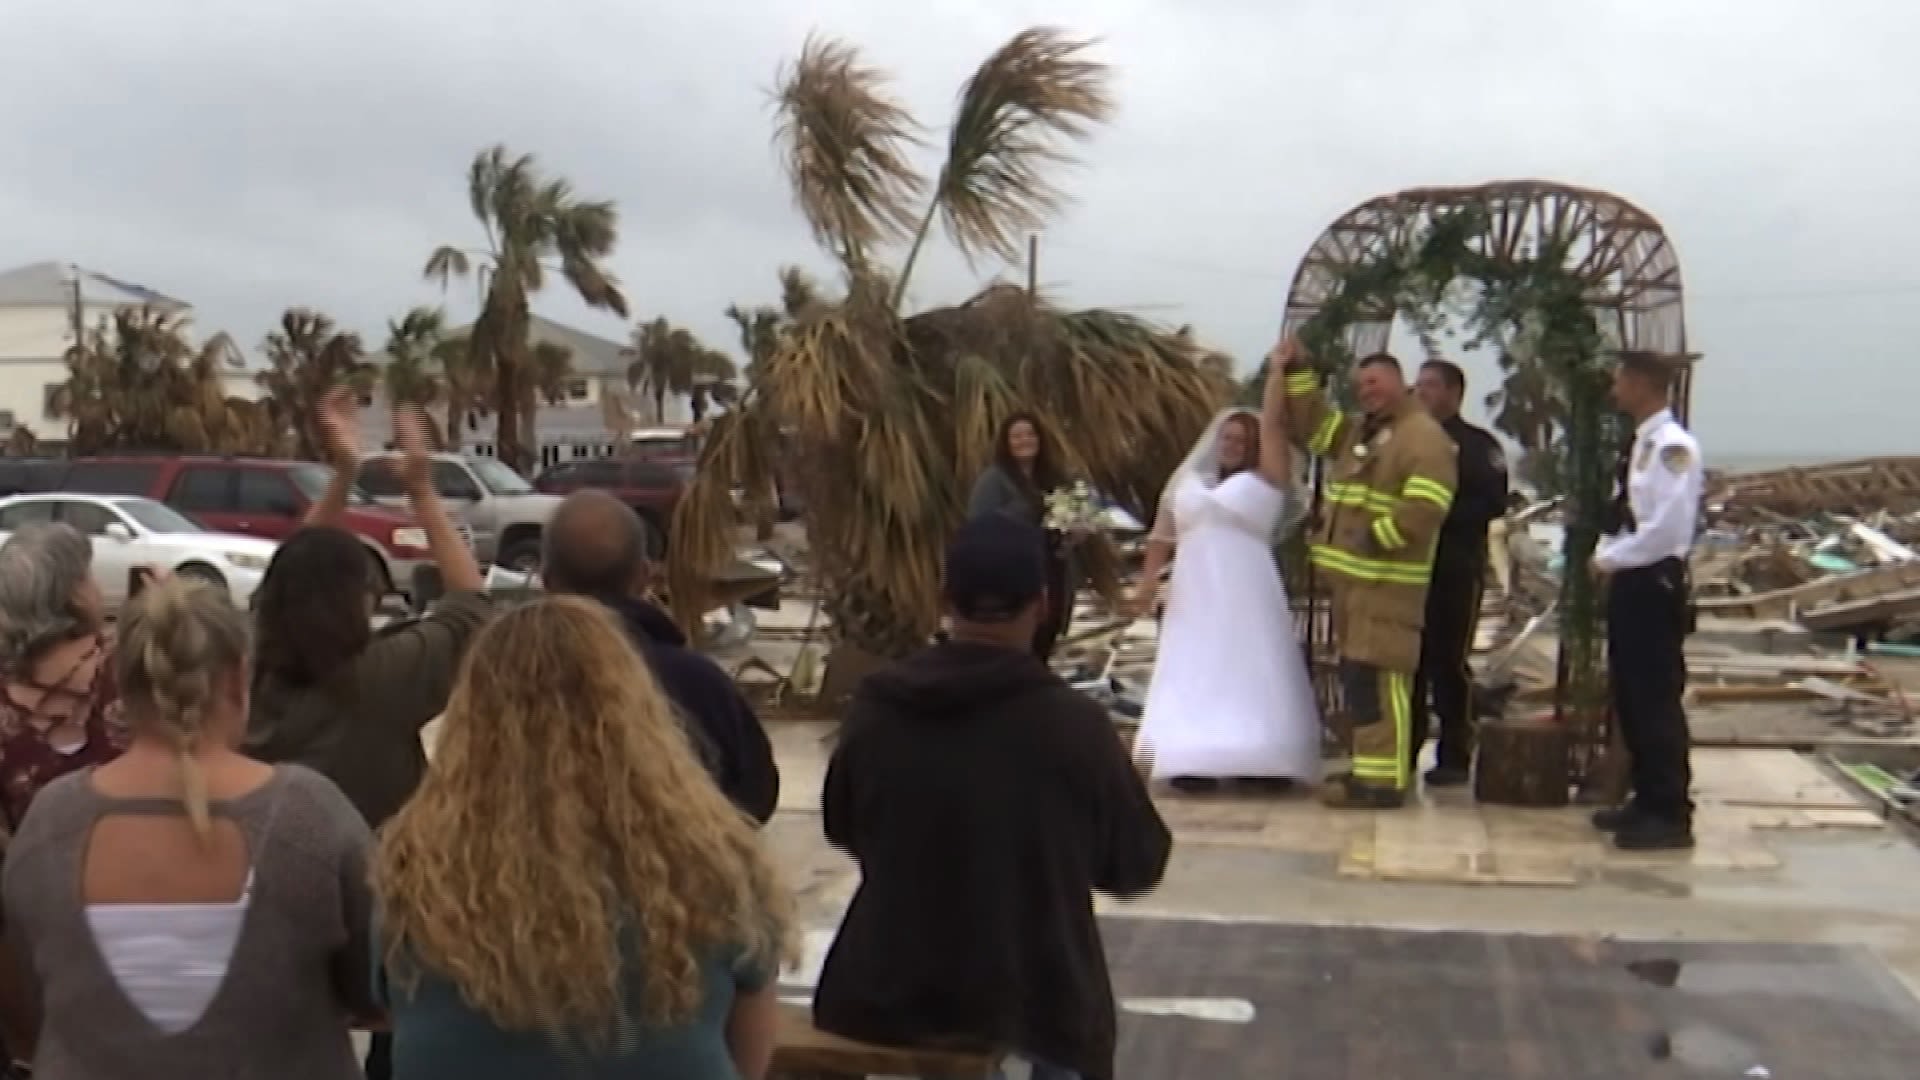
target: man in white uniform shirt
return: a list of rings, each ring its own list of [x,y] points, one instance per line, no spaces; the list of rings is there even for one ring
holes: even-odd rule
[[[1608,582],[1608,668],[1614,714],[1628,753],[1632,794],[1627,804],[1595,813],[1594,825],[1613,834],[1616,847],[1627,850],[1685,849],[1693,846],[1689,728],[1682,701],[1686,680],[1684,641],[1693,624],[1686,563],[1695,535],[1703,489],[1703,466],[1697,441],[1672,415],[1668,396],[1677,368],[1667,356],[1646,353],[1623,353],[1611,387],[1614,401],[1637,425],[1632,446],[1622,465],[1614,518],[1593,554],[1592,569]]]

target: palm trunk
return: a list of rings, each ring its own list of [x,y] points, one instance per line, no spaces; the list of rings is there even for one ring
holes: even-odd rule
[[[930,231],[940,204],[937,194],[932,199],[915,234],[909,250],[901,266],[889,304],[889,309],[897,313],[903,303],[908,283],[917,258]]]
[[[524,296],[502,297],[489,313],[495,316],[492,338],[495,383],[496,453],[500,460],[516,469],[524,470],[529,462],[521,431],[523,388],[526,361],[528,308]]]

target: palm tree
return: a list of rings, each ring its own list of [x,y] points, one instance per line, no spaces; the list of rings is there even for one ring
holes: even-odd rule
[[[401,319],[388,321],[387,361],[382,373],[382,380],[388,400],[396,404],[407,403],[424,407],[438,404],[442,396],[443,388],[437,351],[446,339],[445,313],[441,308],[422,306],[409,310]]]
[[[336,386],[349,383],[362,393],[369,393],[375,372],[365,360],[361,339],[357,333],[338,330],[329,316],[302,308],[292,308],[283,314],[278,328],[267,335],[263,346],[270,367],[256,377],[263,390],[276,431],[291,431],[296,455],[307,460],[320,460],[324,445],[317,425],[318,409],[325,395]]]
[[[781,334],[799,318],[813,309],[819,302],[818,286],[803,269],[790,265],[782,268],[779,273],[782,296],[780,306],[762,305],[748,309],[736,304],[728,306],[724,315],[737,326],[741,348],[748,358],[745,377],[750,382],[778,348]]]
[[[1063,197],[1044,174],[1113,110],[1106,66],[1086,57],[1087,44],[1041,28],[1018,34],[983,62],[961,94],[940,170],[930,183],[911,164],[919,126],[850,45],[811,39],[777,90],[780,140],[799,208],[820,244],[840,262],[846,290],[834,299],[795,295],[783,279],[785,323],[744,310],[733,317],[752,361],[750,386],[740,405],[715,422],[701,469],[675,517],[671,588],[678,615],[690,626],[710,598],[702,583],[732,554],[733,490],[768,491],[775,471],[804,494],[808,534],[834,628],[856,671],[861,653],[892,657],[919,646],[936,624],[940,548],[963,512],[966,488],[988,457],[997,422],[1017,407],[1040,413],[1071,467],[1137,513],[1147,513],[1162,484],[1231,389],[1189,343],[1140,319],[1105,310],[1065,311],[1020,289],[993,285],[959,306],[901,314],[916,261],[937,223],[968,259],[1015,259],[1025,234],[1041,226]],[[881,264],[892,245],[906,246],[897,268]]]
[[[530,465],[519,406],[531,397],[525,385],[532,369],[528,327],[530,298],[544,287],[549,272],[556,269],[588,306],[610,310],[625,318],[628,307],[615,279],[602,263],[616,245],[618,217],[613,202],[584,200],[575,195],[567,180],[543,178],[532,155],[511,156],[504,146],[497,145],[477,155],[468,172],[468,193],[471,210],[482,226],[486,246],[476,252],[484,296],[482,310],[471,331],[469,350],[474,367],[491,372],[490,398],[497,420],[496,439],[499,457],[520,469]],[[467,249],[445,245],[431,254],[423,274],[446,287],[454,277],[465,278],[476,269]]]
[[[220,377],[231,344],[220,334],[196,349],[187,342],[182,317],[148,308],[119,310],[88,333],[84,341],[67,351],[68,376],[49,401],[49,415],[69,421],[73,452],[84,455],[110,449],[144,449],[236,453],[271,453],[273,440],[249,403],[226,395]]]
[[[491,371],[478,365],[467,335],[454,335],[441,341],[431,350],[441,373],[441,391],[446,410],[445,445],[456,448],[460,445],[462,428],[473,423],[477,417],[489,413]]]
[[[666,399],[670,396],[685,396],[689,398],[696,422],[701,419],[711,399],[706,387],[711,383],[731,381],[739,374],[731,358],[706,346],[690,331],[672,326],[663,316],[635,328],[633,338],[635,359],[629,367],[627,377],[629,388],[646,393],[653,400],[655,423],[664,422]]]

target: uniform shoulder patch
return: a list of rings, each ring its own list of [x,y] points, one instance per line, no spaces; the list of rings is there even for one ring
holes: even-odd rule
[[[1680,443],[1673,443],[1662,447],[1659,452],[1659,459],[1662,465],[1671,472],[1677,475],[1685,472],[1692,462],[1693,456],[1689,447]]]

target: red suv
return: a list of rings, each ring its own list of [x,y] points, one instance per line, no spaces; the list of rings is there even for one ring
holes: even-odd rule
[[[83,458],[72,461],[57,486],[59,490],[108,495],[139,495],[159,500],[213,530],[279,540],[297,530],[329,481],[332,469],[317,463],[257,458],[201,456],[127,456]],[[415,570],[429,564],[425,533],[408,514],[381,506],[356,488],[350,490],[348,504],[340,524],[364,541],[385,579],[386,592],[411,592]]]
[[[649,524],[650,555],[656,558],[663,554],[672,516],[693,475],[695,463],[687,458],[655,457],[623,457],[579,460],[559,463],[541,472],[534,482],[535,489],[544,493],[562,495],[584,488],[604,489],[630,506]]]

